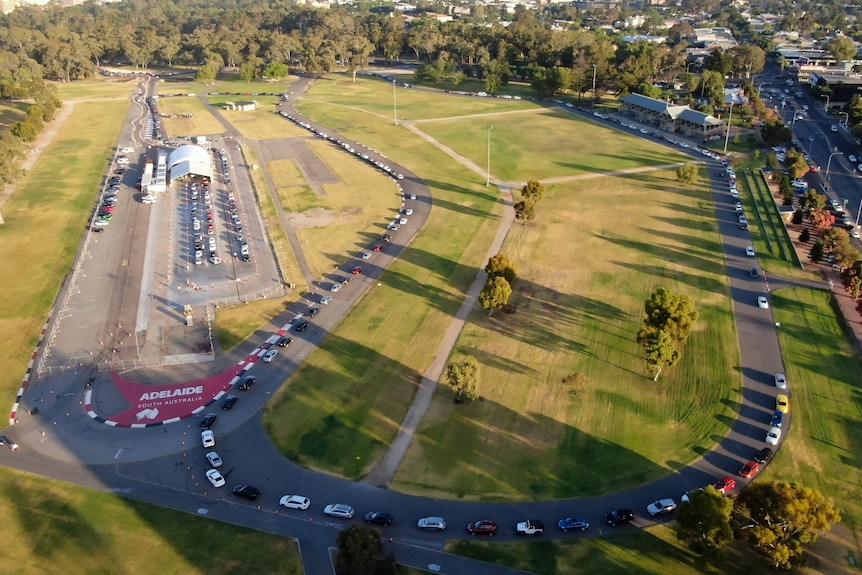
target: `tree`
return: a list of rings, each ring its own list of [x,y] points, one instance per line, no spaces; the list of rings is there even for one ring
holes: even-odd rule
[[[353,523],[347,528],[340,531],[337,537],[338,550],[335,559],[335,570],[338,575],[374,575],[377,569],[378,563],[384,550],[380,530]]]
[[[805,192],[802,204],[803,209],[813,211],[822,210],[826,204],[826,196],[817,193],[816,189],[810,189]]]
[[[802,224],[804,220],[804,212],[801,208],[797,208],[794,212],[791,221],[793,224],[798,225]]]
[[[537,202],[541,200],[545,189],[543,184],[536,180],[529,180],[526,184],[520,191],[522,198],[526,200],[530,200]]]
[[[731,515],[733,508],[733,499],[722,496],[713,486],[709,486],[705,489],[693,491],[689,495],[689,502],[681,505],[676,514],[678,525],[677,537],[687,544],[689,548],[709,559],[718,559],[721,549],[733,540],[733,531],[731,527]]]
[[[813,226],[819,230],[825,230],[831,227],[835,221],[835,217],[831,212],[822,209],[818,210],[813,210],[810,214]]]
[[[810,240],[810,232],[808,228],[806,228],[800,233],[799,237],[799,241],[802,243],[808,243]]]
[[[823,257],[824,253],[824,244],[823,240],[819,239],[815,241],[809,254],[809,258],[810,258],[812,262],[817,263],[821,261]]]
[[[264,77],[277,81],[287,77],[289,73],[288,68],[283,62],[272,61],[264,68],[263,73]]]
[[[491,277],[502,276],[511,284],[514,280],[518,271],[515,266],[504,253],[498,253],[490,258],[484,269],[488,276]]]
[[[693,181],[697,171],[697,169],[695,165],[687,163],[682,166],[678,167],[676,171],[676,180],[681,183],[685,185],[691,184]]]
[[[535,201],[526,199],[514,204],[514,208],[516,216],[516,219],[522,220],[525,224],[535,218],[536,209],[536,205]]]
[[[857,49],[853,40],[847,36],[837,35],[823,45],[824,50],[831,54],[838,62],[852,60],[856,57]]]
[[[251,82],[256,76],[256,65],[254,61],[245,61],[240,65],[239,75],[240,79],[247,82]]]
[[[654,381],[657,380],[661,372],[664,367],[672,367],[678,362],[681,356],[679,351],[674,346],[674,339],[666,332],[659,329],[643,329],[638,335],[638,343],[645,348],[647,365],[655,374]]]
[[[792,131],[784,123],[779,120],[773,120],[765,124],[761,129],[761,137],[764,143],[769,146],[776,146],[785,144],[791,141],[793,136]]]
[[[507,303],[512,292],[511,287],[504,277],[499,276],[489,277],[485,285],[479,295],[478,299],[483,308],[489,310],[489,316],[493,314],[494,309],[501,307]]]
[[[685,342],[695,322],[698,318],[698,312],[694,310],[694,302],[689,296],[677,294],[665,288],[661,287],[652,293],[649,299],[645,300],[645,312],[646,316],[644,320],[645,330],[659,330],[663,331],[674,340]]]
[[[817,490],[793,483],[777,482],[754,482],[740,493],[735,502],[732,517],[735,536],[748,542],[752,549],[764,558],[767,564],[774,569],[789,570],[802,564],[804,546],[815,542],[821,532],[830,530],[832,525],[840,521],[840,514],[832,502]]]
[[[447,366],[445,375],[447,383],[455,389],[458,399],[467,399],[472,401],[478,398],[477,387],[478,389],[479,369],[478,364],[473,356],[469,356],[461,361],[450,361]]]

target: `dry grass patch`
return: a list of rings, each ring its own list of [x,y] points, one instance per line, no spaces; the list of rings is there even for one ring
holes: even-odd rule
[[[174,118],[162,118],[162,122],[165,132],[171,137],[176,137],[223,134],[225,130],[221,123],[214,117],[212,110],[195,96],[162,97],[157,101],[160,113],[178,115]],[[192,117],[179,117],[184,114],[192,114]]]
[[[396,477],[394,488],[410,491],[444,491],[470,498],[559,498],[615,490],[652,480],[694,459],[728,430],[724,419],[733,417],[733,410],[725,406],[739,382],[727,367],[737,364],[733,324],[712,207],[703,188],[679,189],[672,171],[656,171],[628,177],[604,178],[558,186],[554,195],[541,202],[536,223],[512,228],[503,250],[518,267],[509,312],[498,311],[491,317],[477,308],[460,336],[456,352],[475,356],[481,366],[480,403],[454,406],[451,392],[441,387]],[[653,384],[635,340],[645,299],[659,285],[693,296],[703,319],[685,347],[683,362]]]
[[[282,312],[296,299],[292,295],[282,298],[262,300],[231,306],[223,306],[216,309],[216,318],[215,325],[217,338],[222,351],[228,352]]]
[[[261,107],[256,110],[244,112],[225,110],[221,111],[222,116],[241,132],[243,136],[251,140],[267,140],[287,138],[308,137],[308,132],[281,116],[273,113],[275,98],[273,102],[261,103]]]
[[[61,100],[89,101],[107,99],[130,99],[138,83],[138,79],[132,78],[100,78],[98,79],[70,82],[51,82],[57,89]]]

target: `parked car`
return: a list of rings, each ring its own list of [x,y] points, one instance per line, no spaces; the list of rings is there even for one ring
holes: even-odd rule
[[[578,517],[570,517],[559,520],[558,525],[559,528],[564,531],[578,530],[583,531],[589,528],[590,524],[586,519]]]
[[[774,377],[775,385],[779,389],[787,389],[787,381],[785,373],[780,373],[776,373]]]
[[[673,499],[665,499],[657,500],[647,506],[647,510],[650,516],[654,516],[669,513],[676,509],[677,505]]]
[[[369,524],[376,524],[381,525],[388,526],[392,524],[394,520],[393,516],[388,513],[382,512],[370,512],[365,515],[365,522]]]
[[[751,478],[755,476],[760,470],[760,465],[755,461],[749,461],[739,470],[739,475],[744,478]]]
[[[210,430],[206,430],[201,433],[201,438],[202,444],[204,448],[214,447],[215,445],[214,433]]]
[[[284,495],[279,501],[279,506],[291,509],[305,510],[309,508],[310,504],[310,500],[306,497],[299,495]]]
[[[230,410],[238,400],[238,396],[231,394],[225,396],[222,402],[221,406],[223,410]]]
[[[754,457],[754,461],[762,465],[764,465],[772,459],[773,455],[773,450],[768,447],[763,447]]]
[[[758,296],[757,301],[758,307],[762,309],[769,309],[769,304],[768,299],[764,296]]]
[[[618,509],[605,513],[605,522],[609,525],[615,526],[624,523],[631,523],[634,519],[634,515],[632,511],[628,509]]]
[[[725,494],[733,489],[736,484],[736,480],[732,477],[726,476],[713,483],[713,487],[721,494]]]
[[[219,467],[224,463],[220,457],[217,452],[214,451],[206,453],[206,457],[209,462],[213,468]]]
[[[217,418],[216,414],[212,413],[207,413],[202,419],[200,423],[200,429],[211,429],[209,428],[213,425]]]
[[[278,347],[285,347],[292,343],[293,342],[293,338],[288,336],[281,336],[277,342]]]
[[[207,478],[213,486],[217,488],[225,485],[225,481],[224,477],[220,474],[218,470],[214,469],[209,469],[206,473]]]
[[[308,327],[310,322],[303,320],[294,324],[294,330],[297,332],[301,332],[305,331]]]
[[[445,520],[441,517],[425,517],[418,520],[417,526],[419,529],[426,530],[435,530],[440,531],[445,530],[446,526]]]
[[[497,527],[496,523],[490,520],[480,520],[478,521],[472,522],[467,525],[467,531],[473,535],[482,534],[492,536],[497,532]]]
[[[321,304],[326,305],[332,301],[332,297],[327,295],[321,297],[320,302]]]
[[[276,358],[278,354],[278,350],[272,349],[271,349],[262,355],[262,361],[267,363],[271,362]]]
[[[537,519],[530,519],[530,520],[516,523],[516,533],[519,535],[527,535],[538,536],[544,534],[544,525],[542,521]]]
[[[251,500],[255,500],[260,498],[261,494],[259,490],[255,487],[247,484],[238,484],[233,489],[233,493],[238,496]]]
[[[324,509],[324,514],[333,517],[348,519],[352,518],[354,514],[354,510],[351,506],[344,504],[329,504]]]
[[[330,289],[331,292],[337,292],[341,289],[343,284],[339,282],[335,282],[337,283],[333,283]]]
[[[789,405],[789,399],[787,395],[783,394],[779,394],[776,398],[776,410],[780,411],[784,413],[789,413],[790,410]]]
[[[781,434],[781,428],[777,427],[771,427],[766,436],[765,440],[768,444],[773,445],[777,445],[779,441]]]
[[[783,422],[783,416],[784,416],[783,412],[776,410],[773,414],[771,420],[770,425],[776,427],[781,427]]]
[[[751,257],[755,257],[756,253],[754,248],[752,247],[754,246],[748,246],[745,248],[746,256]]]
[[[256,376],[246,376],[242,379],[241,379],[237,386],[238,390],[249,390],[254,383],[256,383]]]
[[[359,266],[355,266],[352,270],[351,274],[357,275],[361,274],[362,268]]]
[[[19,445],[4,435],[0,435],[0,445],[6,445],[9,450],[14,452],[18,449]]]

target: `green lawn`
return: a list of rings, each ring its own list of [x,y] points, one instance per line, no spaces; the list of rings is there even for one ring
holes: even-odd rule
[[[22,102],[3,102],[0,106],[0,128],[7,129],[13,125],[23,120],[26,116],[26,112],[29,104]]]
[[[221,123],[217,120],[210,109],[196,96],[171,96],[158,99],[159,112],[163,114],[174,114],[178,116],[174,118],[162,117],[162,123],[167,138],[172,138],[190,136],[223,134],[225,130]],[[193,114],[193,117],[179,117],[183,114]]]
[[[689,158],[672,149],[655,144],[645,139],[607,128],[563,110],[534,108],[532,113],[485,114],[478,117],[469,117],[440,121],[428,121],[416,122],[416,127],[451,147],[484,169],[487,165],[488,145],[488,125],[494,126],[490,133],[491,147],[491,174],[504,181],[518,181],[580,175],[648,166],[688,162]]]
[[[241,573],[295,575],[303,574],[297,543],[292,540],[96,491],[0,467],[0,478],[3,486],[0,490],[0,522],[3,526],[3,551],[0,555],[0,572],[33,575],[56,573],[89,575],[96,573],[151,574],[212,575]]]
[[[39,334],[57,295],[62,280],[69,271],[82,235],[86,233],[87,217],[98,194],[99,186],[116,143],[123,117],[128,108],[128,102],[120,100],[113,102],[80,103],[36,164],[19,183],[15,193],[4,206],[3,213],[6,223],[0,227],[0,277],[4,277],[3,288],[0,292],[0,330],[6,334],[0,361],[0,389],[5,397],[13,397],[25,372]]]
[[[137,85],[138,81],[132,78],[114,78],[110,79],[100,78],[100,79],[70,82],[51,82],[57,89],[60,100],[76,100],[83,101],[113,99],[130,99]]]
[[[711,202],[702,184],[681,189],[670,170],[557,185],[552,197],[542,200],[535,224],[513,227],[502,249],[518,267],[509,313],[497,312],[491,317],[477,307],[459,338],[455,355],[472,355],[480,363],[482,401],[467,405],[453,405],[451,391],[441,386],[397,474],[393,489],[487,499],[538,499],[561,498],[607,492],[646,483],[696,459],[728,431],[740,382],[732,367],[738,364],[735,335]],[[644,300],[659,286],[692,296],[701,318],[683,351],[683,361],[653,383],[634,337],[641,325]],[[575,386],[561,381],[570,374],[581,374],[583,381]]]

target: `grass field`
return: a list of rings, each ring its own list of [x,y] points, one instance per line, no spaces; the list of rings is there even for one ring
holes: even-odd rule
[[[270,98],[273,102],[261,105],[258,110],[245,112],[225,110],[221,111],[223,117],[242,133],[244,137],[250,140],[263,140],[298,137],[308,137],[308,132],[289,121],[273,113],[276,98]],[[209,101],[213,102],[214,98],[210,96]]]
[[[673,170],[557,185],[553,196],[542,201],[536,223],[512,228],[503,250],[519,267],[510,302],[514,312],[489,315],[477,307],[460,336],[455,355],[473,355],[480,363],[482,403],[453,405],[451,390],[440,388],[393,483],[393,489],[487,499],[549,499],[609,492],[653,480],[697,458],[727,432],[739,383],[730,367],[738,364],[735,336],[711,203],[701,183],[685,190],[675,183]],[[659,286],[692,296],[701,316],[678,367],[666,371],[657,384],[650,380],[635,336],[641,324],[644,300]],[[573,386],[561,382],[569,374],[581,374],[582,382]]]
[[[12,125],[21,121],[26,117],[26,112],[29,107],[29,104],[22,102],[4,102],[0,107],[0,128],[7,129],[12,126]]]
[[[610,129],[562,110],[534,108],[532,112],[496,114],[439,121],[424,121],[416,123],[417,128],[452,147],[479,166],[486,167],[488,150],[488,125],[494,125],[491,134],[491,174],[504,181],[521,181],[578,175],[649,166],[687,162],[691,159],[672,149]],[[524,134],[530,134],[526,144]]]
[[[60,100],[75,100],[86,101],[110,99],[129,99],[137,86],[138,80],[131,78],[104,79],[71,82],[67,83],[51,82],[57,89]]]
[[[0,226],[0,276],[4,277],[3,289],[0,293],[0,330],[7,334],[0,359],[0,397],[13,398],[24,374],[43,324],[55,299],[62,281],[69,270],[81,238],[86,231],[87,217],[97,197],[101,179],[115,145],[128,102],[120,100],[115,102],[80,103],[36,164],[19,183],[15,193],[4,206],[5,225]]]
[[[267,324],[272,318],[284,311],[295,298],[294,296],[288,296],[284,298],[261,300],[217,309],[215,327],[218,341],[223,352],[227,352],[249,337],[263,325]]]
[[[163,114],[175,114],[179,116],[172,118],[162,117],[162,123],[166,138],[179,138],[188,136],[209,135],[216,135],[223,134],[225,130],[221,123],[217,120],[211,111],[198,97],[182,96],[174,96],[170,97],[163,97],[158,100],[159,112]],[[182,114],[193,114],[192,117],[178,117]]]
[[[3,526],[3,551],[0,555],[0,572],[33,575],[62,572],[70,575],[99,573],[150,574],[156,565],[158,573],[192,575],[241,573],[299,575],[303,573],[297,544],[292,540],[103,493],[24,473],[0,468],[0,478],[3,486],[0,490],[0,522]]]

